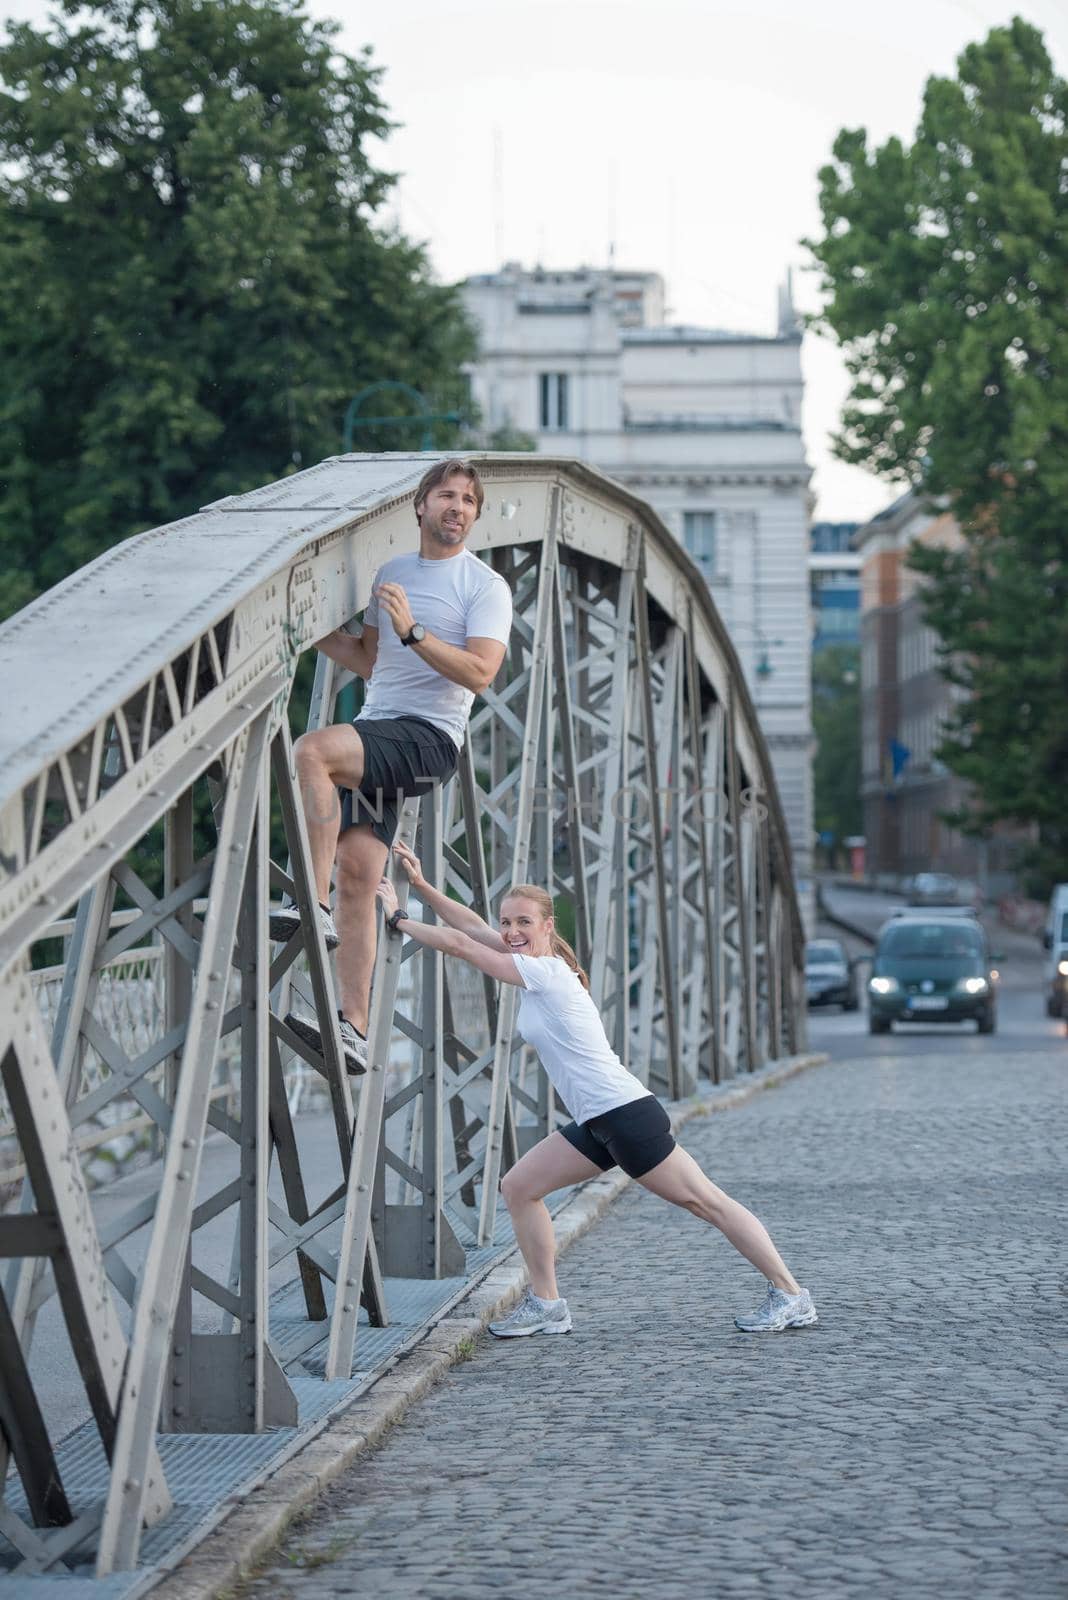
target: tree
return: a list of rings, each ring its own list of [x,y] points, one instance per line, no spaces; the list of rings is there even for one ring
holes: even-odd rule
[[[354,391],[383,376],[418,386],[438,411],[462,410],[467,392],[460,365],[474,353],[474,337],[455,290],[434,283],[423,250],[377,219],[394,180],[373,164],[367,146],[391,130],[379,91],[380,68],[335,51],[336,25],[310,20],[300,0],[112,0],[87,6],[68,0],[46,32],[15,24],[0,49],[0,491],[1,616],[121,538],[340,450],[341,418]],[[363,448],[403,448],[419,442],[393,427],[384,438],[362,437]],[[448,447],[456,430],[441,429],[435,442]]]
[[[818,833],[834,834],[833,855],[838,853],[846,837],[863,833],[861,796],[859,649],[851,644],[826,645],[812,655],[812,717],[816,748],[813,770],[815,827]]]
[[[925,614],[940,636],[944,671],[967,690],[939,752],[951,768],[972,782],[974,798],[956,821],[979,833],[998,819],[1037,826],[1039,875],[1068,878],[1068,741],[1063,691],[1068,678],[1068,303],[1068,195],[1062,178],[1068,161],[1068,85],[1055,73],[1039,32],[1018,17],[961,53],[956,79],[930,78],[912,146],[894,138],[870,151],[865,130],[842,130],[820,175],[823,236],[811,242],[826,299],[819,323],[844,344],[853,387],[834,446],[840,457],[949,501],[966,537],[961,551],[915,550],[911,563],[926,576]]]

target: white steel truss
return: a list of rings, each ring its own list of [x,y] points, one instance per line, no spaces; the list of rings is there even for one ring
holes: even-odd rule
[[[411,492],[431,457],[344,457],[122,544],[0,628],[0,667],[12,707],[0,738],[0,1066],[26,1182],[0,1224],[0,1472],[15,1461],[30,1517],[0,1499],[0,1532],[25,1572],[62,1571],[67,1554],[90,1538],[100,1576],[135,1565],[143,1528],[168,1512],[158,1433],[253,1432],[297,1419],[285,1366],[323,1344],[326,1381],[352,1373],[362,1304],[372,1325],[389,1320],[384,1278],[462,1275],[466,1252],[494,1239],[500,1173],[567,1116],[515,1028],[516,991],[447,967],[439,954],[388,934],[378,938],[366,1077],[348,1079],[338,1033],[332,967],[314,914],[283,949],[267,944],[267,902],[283,890],[310,913],[316,897],[293,771],[287,704],[301,652],[364,606],[374,570],[394,551],[415,545]],[[481,459],[487,496],[471,543],[511,586],[515,628],[500,676],[476,705],[455,780],[402,810],[400,836],[418,845],[429,879],[488,917],[511,882],[541,882],[572,909],[573,941],[620,1057],[657,1092],[678,1098],[803,1046],[802,936],[782,818],[763,739],[735,657],[698,571],[644,503],[582,464],[529,456]],[[56,1293],[111,1472],[103,1506],[73,1505],[63,1485],[30,1364],[35,1320]],[[164,1151],[148,1193],[102,1227],[93,1217],[78,1158],[77,1131],[121,1097],[152,1119]],[[152,946],[162,953],[165,1018],[149,1045],[131,1057],[96,1004],[102,978],[125,953]],[[295,1053],[322,1078],[336,1129],[336,1168],[314,1204],[286,1096],[282,1066]],[[29,978],[35,945],[66,908],[76,908],[50,1041]],[[280,1357],[269,1321],[268,1275],[290,1263],[308,1320]],[[227,1212],[233,1219],[233,1255],[225,1282],[198,1261],[197,1231]],[[347,676],[319,657],[310,725],[332,723]],[[321,1019],[321,1057],[283,1022],[294,984]],[[198,1184],[208,1130],[233,1142],[228,1176],[211,1194]],[[81,663],[82,699],[56,687],[54,639]],[[224,1039],[241,1061],[236,1097],[212,1092]],[[285,829],[287,861],[270,859],[272,803]],[[218,1331],[206,1332],[194,1306],[213,1306]],[[163,861],[155,888],[145,881],[153,850]],[[284,1200],[267,1194],[275,1159]],[[87,1047],[101,1069],[82,1074]]]

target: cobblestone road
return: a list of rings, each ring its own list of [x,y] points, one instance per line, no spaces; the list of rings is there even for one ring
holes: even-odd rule
[[[560,1263],[576,1326],[572,1337],[498,1343],[483,1335],[472,1356],[329,1492],[244,1595],[440,1600],[604,1596],[665,1600],[806,1592],[815,1596],[1063,1597],[1068,1590],[1065,1550],[1066,1466],[1061,1400],[1067,1341],[1060,1271],[1068,1223],[1065,1151],[1066,1056],[883,1058],[811,1071],[739,1110],[690,1122],[681,1137],[715,1179],[761,1215],[822,1312],[818,1328],[762,1338],[736,1333],[730,1318],[760,1300],[761,1281],[716,1233],[634,1187]]]

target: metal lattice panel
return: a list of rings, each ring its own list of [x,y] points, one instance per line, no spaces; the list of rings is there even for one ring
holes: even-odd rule
[[[437,952],[382,936],[377,949],[366,1078],[347,1078],[337,1029],[332,968],[316,916],[281,950],[267,945],[267,902],[281,890],[311,909],[315,894],[293,768],[286,707],[301,651],[362,608],[380,562],[415,543],[410,495],[429,458],[346,456],[127,542],[0,628],[0,669],[12,693],[0,751],[0,1057],[10,1133],[28,1178],[0,1224],[8,1267],[0,1300],[0,1470],[14,1457],[23,1491],[0,1504],[0,1535],[32,1572],[63,1571],[66,1554],[91,1546],[99,1578],[136,1564],[144,1531],[172,1505],[160,1435],[250,1434],[296,1423],[299,1388],[348,1379],[392,1311],[383,1281],[461,1278],[508,1230],[497,1203],[500,1172],[565,1117],[531,1051],[515,1035],[516,991],[447,967]],[[512,881],[542,882],[574,906],[574,941],[617,1051],[643,1082],[673,1098],[797,1048],[802,1041],[801,936],[784,829],[765,747],[734,656],[699,574],[646,505],[584,465],[526,456],[485,458],[486,507],[470,542],[510,584],[516,622],[501,674],[476,706],[455,780],[401,813],[401,836],[418,844],[427,876],[487,916]],[[32,1337],[41,1306],[57,1292],[109,1470],[103,1503],[86,1504],[64,1479],[32,1378]],[[131,1105],[153,1125],[163,1154],[142,1197],[98,1226],[82,1180],[79,1135]],[[304,1166],[283,1075],[294,1056],[322,1083],[336,1137],[331,1169]],[[47,1033],[28,962],[35,943],[69,905],[76,914]],[[135,1028],[113,992],[123,962],[156,999],[151,1028]],[[57,634],[84,665],[82,699],[62,699],[49,668]],[[329,724],[347,675],[319,658],[310,723]],[[321,1058],[282,1021],[294,991],[321,1017]],[[229,1140],[225,1178],[197,1185],[208,1131]],[[233,1225],[229,1271],[219,1272],[201,1246],[222,1217]],[[146,838],[162,838],[163,886],[150,889],[142,861]],[[288,861],[268,858],[272,797],[284,823]],[[227,1094],[217,1092],[221,1057],[235,1062]],[[267,1287],[288,1272],[293,1284],[281,1301]],[[283,1198],[267,1194],[276,1161]]]

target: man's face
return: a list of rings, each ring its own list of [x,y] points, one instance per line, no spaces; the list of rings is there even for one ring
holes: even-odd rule
[[[428,492],[420,508],[420,532],[440,546],[452,548],[463,544],[478,515],[478,506],[472,480],[463,473],[454,473]]]

